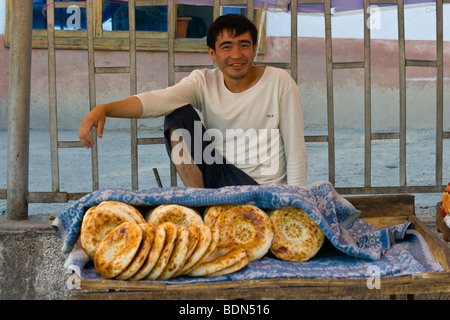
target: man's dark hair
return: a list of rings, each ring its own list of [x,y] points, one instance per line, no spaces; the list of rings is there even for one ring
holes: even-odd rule
[[[218,17],[210,26],[207,35],[207,46],[215,50],[215,44],[217,37],[221,34],[224,29],[231,33],[235,37],[250,31],[251,36],[254,46],[257,42],[257,37],[258,31],[254,24],[244,16],[237,14],[226,14]]]

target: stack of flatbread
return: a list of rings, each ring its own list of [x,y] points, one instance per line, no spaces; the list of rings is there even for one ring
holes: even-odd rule
[[[219,238],[219,230],[205,225],[202,218],[195,210],[180,205],[162,205],[154,209],[146,220],[136,208],[123,203],[107,201],[89,209],[84,216],[82,224],[80,238],[82,246],[92,260],[99,275],[105,278],[124,280],[167,280],[171,278],[182,276],[211,276],[227,274],[241,269],[248,264],[247,252],[239,246],[230,246],[226,248],[218,248]]]
[[[194,209],[174,204],[167,204],[156,207],[146,218],[134,207],[124,203],[109,201],[105,201],[87,210],[83,218],[80,237],[82,246],[94,264],[99,276],[123,280],[166,280],[181,276],[212,276],[228,274],[242,269],[251,261],[258,260],[270,250],[277,258],[289,261],[307,261],[315,255],[324,243],[324,233],[305,211],[299,208],[285,208],[266,212],[253,205],[218,205],[207,207],[202,216]]]

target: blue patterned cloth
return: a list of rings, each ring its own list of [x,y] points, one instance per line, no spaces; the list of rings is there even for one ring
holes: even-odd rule
[[[330,251],[322,248],[314,258],[307,262],[298,263],[282,261],[267,255],[262,259],[251,263],[241,271],[221,278],[243,279],[281,276],[346,278],[351,277],[365,277],[369,266],[377,266],[382,274],[386,276],[424,272],[438,271],[442,269],[434,260],[425,242],[417,232],[409,230],[410,222],[383,229],[379,229],[359,218],[360,212],[347,200],[338,194],[330,182],[317,182],[302,188],[284,185],[258,186],[234,186],[215,189],[202,189],[178,187],[164,188],[155,188],[143,190],[103,189],[89,194],[75,203],[57,217],[53,223],[63,243],[62,253],[72,253],[66,262],[66,267],[70,266],[84,277],[95,278],[95,272],[77,243],[84,213],[91,207],[105,200],[120,201],[137,207],[152,206],[170,203],[193,207],[204,207],[217,204],[251,204],[263,209],[274,209],[294,206],[304,209],[323,231],[330,244]],[[168,281],[193,281],[187,277]],[[202,281],[211,281],[211,278],[206,278]]]

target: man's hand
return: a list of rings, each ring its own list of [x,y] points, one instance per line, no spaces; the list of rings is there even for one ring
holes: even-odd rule
[[[93,147],[94,143],[90,135],[92,127],[97,127],[97,135],[100,139],[103,133],[103,129],[106,121],[106,116],[101,104],[95,108],[85,117],[81,123],[78,135],[81,143],[87,148]]]
[[[143,110],[140,100],[134,96],[118,101],[110,103],[97,105],[83,120],[79,130],[79,141],[87,148],[91,148],[93,145],[93,141],[90,135],[90,132],[93,127],[97,127],[97,137],[102,138],[103,130],[107,117],[122,118],[138,118],[142,116]]]

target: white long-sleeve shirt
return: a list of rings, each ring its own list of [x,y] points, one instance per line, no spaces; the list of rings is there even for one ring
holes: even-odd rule
[[[286,183],[290,185],[302,186],[306,184],[307,166],[307,156],[304,138],[304,127],[299,90],[295,82],[289,74],[284,70],[272,67],[266,67],[263,76],[255,85],[241,93],[233,93],[226,88],[222,74],[219,69],[206,69],[196,70],[175,85],[165,89],[156,90],[136,95],[141,101],[143,108],[142,118],[165,116],[176,109],[189,104],[196,108],[202,113],[204,125],[210,135],[214,137],[214,147],[231,163],[242,170],[259,183],[264,185]],[[208,153],[203,155],[208,158]]]

